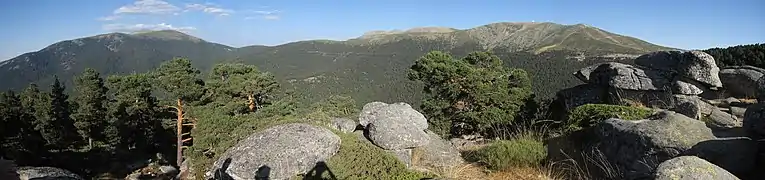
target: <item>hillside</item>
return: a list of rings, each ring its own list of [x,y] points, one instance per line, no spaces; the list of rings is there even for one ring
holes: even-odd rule
[[[570,73],[593,62],[627,58],[651,51],[670,49],[627,36],[623,36],[585,25],[564,25],[552,23],[496,23],[463,30],[441,27],[424,27],[401,31],[380,31],[370,32],[358,38],[342,41],[329,41],[321,40],[296,42],[275,46],[251,46],[236,48],[210,42],[175,31],[159,31],[130,34],[114,33],[59,42],[36,52],[24,54],[0,64],[0,75],[5,83],[0,88],[20,90],[31,82],[48,85],[56,74],[70,85],[72,75],[80,72],[87,67],[95,68],[103,74],[121,74],[145,71],[156,67],[163,61],[179,56],[191,58],[197,68],[207,71],[216,61],[236,61],[256,65],[266,71],[273,72],[289,88],[295,88],[311,99],[321,98],[333,94],[347,94],[361,102],[376,100],[413,102],[419,100],[420,86],[405,77],[406,71],[415,59],[426,52],[434,50],[448,51],[457,56],[462,56],[470,52],[480,50],[491,50],[503,59],[508,66],[522,68],[529,71],[535,83],[534,89],[540,97],[548,97],[561,88],[578,84]]]

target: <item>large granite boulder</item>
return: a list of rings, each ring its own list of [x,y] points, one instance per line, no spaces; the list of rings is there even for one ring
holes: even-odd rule
[[[373,102],[365,105],[359,117],[361,125],[366,127],[367,135],[370,140],[376,145],[387,150],[394,150],[407,149],[422,146],[428,143],[428,137],[424,130],[428,128],[427,121],[423,115],[415,110],[409,105],[405,103],[388,104],[379,102]]]
[[[680,79],[681,80],[677,80],[672,83],[672,89],[671,89],[674,94],[691,95],[698,95],[704,93],[705,89],[701,87],[705,87],[697,82],[692,80],[688,80]]]
[[[269,171],[269,179],[287,179],[296,175],[307,172],[313,168],[317,163],[325,161],[331,157],[339,150],[341,141],[339,137],[330,130],[320,127],[312,125],[297,123],[278,125],[253,134],[241,141],[221,156],[213,165],[213,170],[205,174],[209,178],[230,178],[236,180],[250,179],[263,175],[263,171]]]
[[[17,170],[17,174],[19,174],[19,179],[24,180],[84,180],[82,177],[67,170],[59,168],[53,167],[19,167]]]
[[[669,111],[662,111],[646,119],[633,121],[617,119],[608,119],[598,124],[595,128],[595,132],[600,145],[598,147],[605,157],[630,179],[639,179],[649,177],[651,173],[659,163],[677,156],[690,149],[699,142],[706,141],[715,138],[710,129],[702,122],[688,117],[681,114]]]
[[[660,51],[643,55],[635,59],[635,63],[640,66],[649,67],[647,68],[658,70],[676,73],[677,75],[697,81],[709,87],[722,87],[722,83],[719,76],[720,69],[716,64],[714,58],[710,55],[701,51],[688,51],[684,52],[676,51]]]
[[[630,65],[613,62],[608,63],[598,64],[597,67],[592,70],[589,75],[589,84],[594,84],[604,86],[608,86],[621,89],[634,90],[663,90],[671,85],[672,81],[670,74],[665,73],[662,71],[651,70],[649,69],[645,70]]]
[[[703,179],[708,180],[739,180],[736,176],[717,166],[700,158],[693,156],[681,156],[665,161],[659,165],[654,175],[653,179],[658,180],[699,180]]]
[[[746,129],[753,138],[760,139],[765,138],[765,103],[761,102],[747,108],[744,116],[743,125],[744,129]]]
[[[605,93],[605,89],[596,85],[588,84],[583,84],[577,86],[561,90],[557,92],[556,97],[556,101],[560,106],[562,108],[560,113],[568,112],[579,106],[587,104],[592,104],[603,103]]]
[[[455,146],[448,141],[443,139],[435,133],[429,131],[428,133],[429,143],[423,146],[413,149],[413,164],[419,168],[428,170],[451,169],[457,166],[462,164],[464,161],[460,153]]]
[[[707,116],[702,118],[707,124],[708,127],[718,129],[729,129],[733,128],[742,127],[742,122],[738,121],[738,118],[735,116],[717,109],[714,109],[711,114]]]
[[[726,170],[741,177],[746,176],[754,170],[756,163],[756,158],[759,148],[756,141],[746,137],[733,137],[729,138],[720,138],[701,142],[693,146],[685,155],[694,155],[721,167]]]
[[[414,124],[418,129],[423,130],[427,129],[428,125],[427,120],[424,115],[417,111],[412,108],[409,104],[401,102],[400,103],[388,104],[381,102],[373,102],[365,104],[362,110],[359,116],[359,124],[365,127],[369,124],[381,119],[385,120],[394,119],[397,121],[408,121]]]
[[[756,97],[758,89],[765,88],[761,86],[756,82],[765,75],[765,69],[763,69],[751,66],[731,66],[724,68],[720,71],[719,75],[726,93],[734,97],[744,98],[751,97]]]

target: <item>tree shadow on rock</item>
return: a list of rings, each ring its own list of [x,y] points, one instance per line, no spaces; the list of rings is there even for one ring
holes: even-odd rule
[[[338,178],[334,175],[325,162],[321,161],[317,162],[315,166],[305,174],[303,180],[326,180],[324,179],[331,180],[337,180]],[[328,177],[329,178],[325,178],[321,177],[325,174],[325,171]]]
[[[216,170],[215,172],[214,179],[217,180],[232,180],[233,178],[229,175],[226,172],[226,171],[231,163],[232,159],[231,158],[227,158],[222,165],[221,168]]]
[[[269,166],[263,165],[265,166],[261,166],[256,172],[256,176],[253,178],[256,180],[268,180],[269,178],[270,173],[271,169]]]

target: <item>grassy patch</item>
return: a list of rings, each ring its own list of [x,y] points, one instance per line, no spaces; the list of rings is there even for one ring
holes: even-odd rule
[[[533,138],[518,138],[514,139],[497,141],[486,147],[473,152],[466,153],[468,160],[479,162],[486,165],[487,168],[491,170],[501,170],[516,167],[535,167],[540,165],[546,157],[547,154],[546,149],[543,143],[537,139]]]
[[[341,138],[342,143],[339,152],[330,159],[327,163],[329,168],[335,175],[339,179],[390,179],[405,180],[410,179],[415,180],[433,176],[427,174],[408,170],[405,165],[397,160],[392,154],[388,153],[372,144],[367,141],[362,141],[354,134],[337,133]]]
[[[617,118],[627,120],[635,120],[644,119],[651,115],[654,111],[650,109],[642,107],[621,106],[617,105],[597,104],[588,104],[576,108],[572,111],[564,125],[564,128],[571,131],[580,129],[590,127],[604,120],[611,118]]]

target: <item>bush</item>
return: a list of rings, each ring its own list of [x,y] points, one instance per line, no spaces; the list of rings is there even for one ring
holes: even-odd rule
[[[478,150],[472,154],[472,160],[483,163],[491,170],[501,170],[513,167],[535,167],[540,165],[547,155],[546,149],[543,142],[535,138],[522,137],[510,140],[502,140],[495,142],[484,148]]]
[[[430,177],[426,174],[408,170],[404,164],[397,160],[395,156],[379,148],[367,141],[360,140],[357,134],[335,133],[341,137],[341,146],[339,152],[330,159],[327,163],[329,168],[335,175],[339,179],[392,179],[403,180],[410,179],[415,180]]]
[[[584,128],[590,127],[604,120],[611,118],[617,118],[627,120],[635,120],[644,119],[651,115],[654,111],[650,109],[642,107],[621,106],[617,105],[597,104],[585,104],[587,105],[580,106],[574,109],[570,114],[567,120],[562,127],[566,130],[572,131]]]

